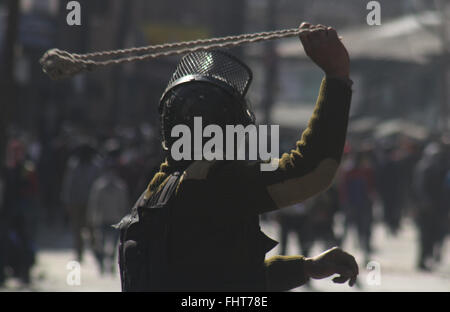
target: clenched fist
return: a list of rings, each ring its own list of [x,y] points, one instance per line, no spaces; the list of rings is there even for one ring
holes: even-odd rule
[[[350,286],[354,286],[359,271],[358,266],[354,257],[337,247],[334,247],[313,258],[305,258],[305,272],[308,277],[315,279],[322,279],[336,274],[341,275],[332,279],[336,283],[344,283],[348,281]]]
[[[338,36],[336,30],[331,27],[327,27],[322,25],[312,25],[306,22],[301,24],[300,29],[304,30],[299,36],[306,53],[326,74],[328,76],[336,77],[345,79],[349,79],[350,71],[350,61],[348,52]]]

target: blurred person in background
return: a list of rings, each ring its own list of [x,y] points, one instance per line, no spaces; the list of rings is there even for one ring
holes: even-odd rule
[[[446,219],[444,215],[445,220],[446,224],[444,227],[444,233],[443,233],[445,237],[449,236],[450,232],[450,163],[447,163],[447,170],[444,182],[443,193],[444,193],[443,200],[443,210],[446,211]],[[447,159],[450,159],[450,145],[447,145]]]
[[[367,151],[356,151],[350,157],[347,163],[343,168],[341,184],[341,197],[344,206],[346,234],[350,228],[355,228],[360,246],[364,252],[366,262],[368,262],[372,251],[371,240],[373,220],[373,212],[372,208],[375,195],[375,188],[374,171]]]
[[[443,242],[448,231],[448,226],[449,202],[445,199],[449,197],[446,191],[446,177],[449,169],[448,164],[448,154],[443,145],[437,142],[433,142],[428,144],[424,150],[422,157],[415,168],[414,177],[414,184],[417,202],[415,215],[419,233],[419,253],[418,257],[417,268],[421,270],[432,270],[432,261],[439,262],[441,257],[442,248]]]
[[[100,168],[100,164],[96,156],[96,150],[90,143],[81,143],[75,151],[74,155],[69,158],[63,181],[62,192],[62,201],[69,218],[73,233],[73,239],[74,247],[78,261],[81,262],[83,259],[84,244],[83,233],[86,228],[87,214],[87,208],[89,196],[93,182],[98,176]]]
[[[106,158],[104,167],[101,174],[95,181],[90,192],[88,204],[88,220],[89,225],[92,229],[93,239],[93,250],[102,275],[105,271],[105,260],[109,261],[109,272],[115,273],[115,250],[119,232],[111,226],[118,222],[128,209],[129,203],[129,196],[127,187],[125,181],[121,179],[118,173],[118,161],[120,153],[120,149],[118,141],[112,139],[106,142]],[[109,247],[109,252],[106,248]]]
[[[420,147],[419,141],[404,136],[400,140],[399,146],[399,150],[400,165],[401,169],[400,173],[402,177],[400,191],[400,209],[399,216],[400,220],[397,224],[401,225],[401,218],[411,215],[415,203],[414,199],[414,191],[413,184],[414,170],[422,155],[423,147]]]
[[[142,185],[142,178],[145,176],[146,168],[150,162],[154,166],[156,165],[145,155],[143,147],[148,143],[143,141],[143,136],[138,127],[127,129],[126,137],[124,139],[123,150],[120,157],[121,161],[120,175],[125,181],[129,190],[131,199],[139,197],[138,187]],[[146,182],[147,185],[148,180]]]
[[[299,248],[301,254],[307,256],[310,250],[312,244],[311,242],[310,231],[308,221],[308,215],[307,208],[304,203],[298,203],[277,212],[275,217],[279,224],[281,232],[280,239],[280,254],[287,255],[288,242],[289,234],[293,232],[296,236]]]
[[[446,220],[445,232],[444,234],[446,238],[450,233],[450,133],[446,133],[443,137],[444,156],[445,162],[445,170],[446,172],[444,181],[443,192],[444,196],[443,197],[443,209],[445,213],[446,211],[447,216]]]
[[[60,208],[61,206],[61,189],[69,153],[68,142],[69,138],[61,134],[42,145],[42,151],[38,167],[42,210],[43,218],[48,226],[55,226],[60,224],[62,217]]]
[[[305,203],[309,209],[307,209],[308,213],[308,223],[311,230],[310,231],[311,243],[317,242],[321,242],[324,244],[324,248],[330,248],[333,246],[341,246],[341,239],[336,234],[334,230],[334,222],[336,214],[341,210],[340,205],[338,189],[336,184],[333,184],[328,190],[311,199]]]
[[[34,164],[27,156],[26,147],[22,141],[12,138],[7,146],[6,167],[4,170],[4,196],[0,219],[0,284],[5,281],[5,268],[12,269],[13,277],[19,278],[22,282],[26,284],[30,283],[30,275],[32,266],[35,262],[36,248],[34,239],[36,235],[37,221],[37,204],[38,182]]]
[[[276,216],[280,225],[281,230],[280,247],[281,249],[280,254],[287,254],[287,246],[289,233],[295,233],[299,245],[299,249],[302,255],[308,256],[315,242],[323,242],[326,249],[340,245],[340,241],[336,236],[333,229],[334,223],[334,216],[339,210],[339,197],[335,184],[326,191],[302,203],[291,206],[279,211]]]
[[[6,236],[7,238],[6,229],[6,225],[4,219],[4,172],[0,171],[0,287],[2,287],[5,281],[5,269],[6,261],[5,257],[6,253],[5,247],[6,249]]]
[[[404,177],[402,173],[400,160],[398,156],[399,154],[394,142],[385,142],[381,149],[381,153],[378,156],[376,166],[376,186],[382,203],[383,211],[383,220],[390,232],[395,235],[399,231],[402,208],[402,189]]]

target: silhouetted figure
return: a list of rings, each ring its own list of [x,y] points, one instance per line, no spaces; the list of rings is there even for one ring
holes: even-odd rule
[[[87,206],[91,187],[99,172],[100,166],[95,157],[95,149],[88,144],[82,144],[77,150],[74,156],[69,159],[64,179],[62,193],[62,200],[68,213],[73,232],[74,246],[78,261],[82,262],[84,247],[82,232],[86,228]]]
[[[431,262],[433,256],[439,261],[443,241],[448,230],[448,221],[449,203],[444,201],[445,195],[445,184],[447,172],[445,157],[440,145],[435,142],[429,144],[425,149],[422,158],[415,169],[414,182],[417,200],[417,206],[416,221],[420,235],[419,244],[419,254],[417,267],[422,270],[432,270]]]
[[[114,261],[116,253],[116,246],[119,232],[111,226],[118,222],[128,209],[129,205],[129,196],[127,187],[124,180],[118,175],[118,153],[120,153],[118,148],[112,147],[116,150],[109,150],[103,172],[94,182],[89,196],[88,209],[89,224],[92,230],[93,238],[92,240],[94,244],[93,248],[95,256],[102,274],[105,272],[105,260],[109,262],[109,272],[114,273],[116,267]],[[109,251],[106,247],[110,247]]]
[[[308,256],[312,243],[311,231],[310,227],[308,223],[308,214],[307,209],[304,203],[298,203],[279,211],[276,216],[280,226],[281,231],[280,240],[280,254],[285,255],[287,254],[288,238],[290,233],[294,233],[298,241],[300,253],[305,256]]]
[[[277,213],[277,217],[281,230],[280,247],[281,249],[280,254],[286,254],[289,234],[294,233],[299,244],[299,249],[302,255],[308,256],[314,243],[321,242],[325,245],[325,249],[340,245],[340,240],[336,236],[333,228],[335,215],[339,208],[339,198],[335,186],[305,202],[294,205],[281,210]]]
[[[314,114],[294,150],[268,162],[244,160],[223,160],[224,150],[216,146],[216,155],[221,159],[210,160],[199,156],[202,145],[191,141],[184,146],[181,159],[176,152],[180,142],[171,134],[181,124],[191,132],[197,117],[201,117],[204,125],[214,126],[222,131],[230,125],[248,126],[254,124],[254,117],[244,97],[252,79],[251,70],[239,60],[223,51],[201,51],[190,53],[182,58],[160,101],[162,145],[168,151],[167,158],[131,210],[116,226],[120,229],[119,260],[123,291],[265,291],[284,291],[303,285],[311,278],[321,279],[339,273],[333,282],[354,284],[359,271],[354,257],[335,247],[314,258],[277,256],[266,260],[264,255],[277,244],[262,232],[259,225],[259,216],[264,213],[284,208],[303,201],[325,190],[331,183],[339,165],[344,144],[352,91],[349,76],[349,55],[333,28],[302,23],[301,28],[306,30],[300,36],[306,52],[325,72]],[[239,143],[223,145],[230,154],[235,152]],[[271,166],[272,171],[260,170],[263,164]],[[175,154],[168,152],[174,147]]]
[[[322,242],[325,248],[330,248],[333,246],[340,246],[341,242],[341,238],[338,238],[334,230],[334,221],[336,213],[341,210],[340,209],[339,195],[335,184],[326,191],[306,202],[307,207],[309,207],[308,212],[308,221],[312,243],[318,242]]]
[[[7,153],[7,165],[4,174],[4,181],[5,185],[3,209],[0,216],[1,223],[0,236],[0,284],[4,278],[4,271],[5,267],[11,268],[13,272],[13,276],[18,278],[27,285],[30,281],[30,272],[35,260],[36,247],[34,240],[36,233],[37,201],[38,184],[34,164],[26,158],[25,146],[19,141],[14,139],[8,144]]]
[[[397,152],[392,145],[389,148],[385,149],[384,153],[378,163],[376,168],[377,180],[377,189],[379,193],[383,209],[383,218],[385,223],[392,234],[396,234],[400,226],[400,222],[402,213],[402,193],[403,181],[401,161],[397,156]]]
[[[375,191],[374,184],[374,173],[368,155],[362,152],[357,152],[353,159],[351,159],[343,171],[342,192],[345,207],[346,227],[346,232],[353,227],[356,229],[360,246],[363,249],[367,262],[372,250],[371,241],[373,217],[372,205]]]

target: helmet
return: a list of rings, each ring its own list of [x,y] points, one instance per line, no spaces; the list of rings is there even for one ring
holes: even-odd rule
[[[160,100],[159,112],[161,116],[161,125],[163,144],[164,149],[171,145],[170,138],[170,131],[173,126],[180,123],[188,123],[193,116],[200,116],[206,119],[206,123],[223,125],[228,124],[241,124],[246,125],[254,123],[254,116],[248,107],[245,97],[252,80],[252,73],[248,66],[230,54],[219,50],[193,52],[186,55],[181,59]]]

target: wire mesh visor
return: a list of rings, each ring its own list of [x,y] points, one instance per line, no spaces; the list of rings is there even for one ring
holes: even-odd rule
[[[235,57],[225,52],[216,50],[210,51],[199,51],[185,55],[181,60],[178,66],[161,98],[160,105],[161,110],[163,101],[169,90],[179,85],[195,81],[198,82],[204,82],[213,84],[222,88],[236,97],[243,99],[247,91],[252,80],[252,73],[249,67]]]

